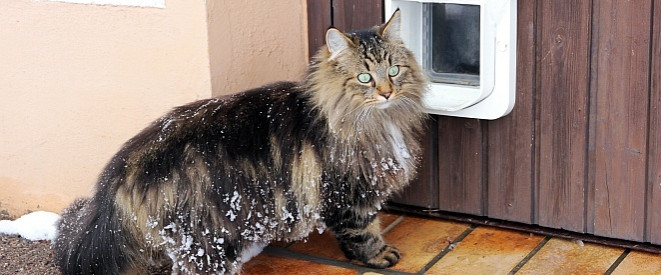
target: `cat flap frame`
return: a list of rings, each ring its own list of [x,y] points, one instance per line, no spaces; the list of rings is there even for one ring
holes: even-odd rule
[[[425,47],[429,47],[429,14],[425,6],[433,3],[446,4],[474,5],[479,6],[479,85],[465,85],[454,83],[446,83],[436,80],[430,81],[428,91],[423,100],[428,113],[452,116],[486,119],[495,119],[507,115],[513,108],[515,100],[516,84],[516,0],[385,0],[385,14],[390,14],[396,10],[400,10],[402,19],[401,26],[401,36],[406,45],[415,55],[417,60],[427,70],[427,51]]]

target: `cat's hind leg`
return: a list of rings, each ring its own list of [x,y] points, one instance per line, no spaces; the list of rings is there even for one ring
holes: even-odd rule
[[[368,266],[376,268],[386,268],[395,265],[399,260],[401,256],[399,250],[395,247],[385,243],[382,237],[379,218],[375,213],[363,215],[356,211],[350,209],[342,211],[327,221],[327,224],[335,234],[340,244],[340,247],[345,254],[347,258],[359,260]]]

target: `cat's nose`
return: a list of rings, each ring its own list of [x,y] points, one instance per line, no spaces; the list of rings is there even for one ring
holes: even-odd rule
[[[380,92],[378,93],[386,99],[390,99],[388,98],[392,95],[392,91],[390,90],[384,92]]]

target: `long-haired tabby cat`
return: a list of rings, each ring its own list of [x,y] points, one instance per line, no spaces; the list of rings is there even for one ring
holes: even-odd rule
[[[371,267],[386,268],[398,262],[400,254],[396,248],[385,243],[381,235],[377,211],[390,194],[403,188],[414,177],[420,149],[419,138],[425,117],[421,101],[425,80],[411,52],[405,48],[400,37],[400,14],[396,11],[386,24],[362,31],[344,33],[332,28],[327,31],[326,44],[313,59],[307,75],[300,83],[276,83],[230,96],[198,101],[174,109],[127,142],[111,160],[98,179],[93,198],[77,200],[64,214],[54,246],[56,260],[64,274],[139,274],[166,268],[174,273],[237,273],[242,265],[269,243],[278,240],[290,241],[305,238],[312,230],[328,228],[334,232],[345,255]]]

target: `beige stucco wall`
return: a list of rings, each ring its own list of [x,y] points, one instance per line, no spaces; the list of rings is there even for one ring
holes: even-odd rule
[[[228,94],[280,80],[296,80],[300,79],[306,67],[307,61],[307,16],[305,0],[284,0],[272,1],[250,0],[207,0],[209,29],[209,50],[212,57],[211,62],[212,81],[214,95]]]
[[[170,108],[197,99],[210,97],[214,88],[215,94],[226,93],[278,79],[295,79],[302,73],[306,64],[304,21],[304,0],[287,0],[292,7],[273,5],[288,12],[274,14],[266,2],[239,5],[233,1],[206,1],[167,0],[165,9],[105,6],[22,0],[0,0],[0,115],[0,211],[7,211],[15,217],[31,210],[46,210],[58,212],[76,197],[88,195],[103,166],[125,141]],[[258,29],[244,28],[260,17],[268,14],[269,23]],[[270,69],[264,69],[263,58],[273,58]],[[216,30],[225,35],[209,40],[209,35]],[[289,37],[287,47],[268,42],[282,43],[284,35]],[[225,18],[218,11],[231,11],[232,16]],[[274,35],[262,40],[263,32]],[[231,47],[229,56],[224,47]]]

